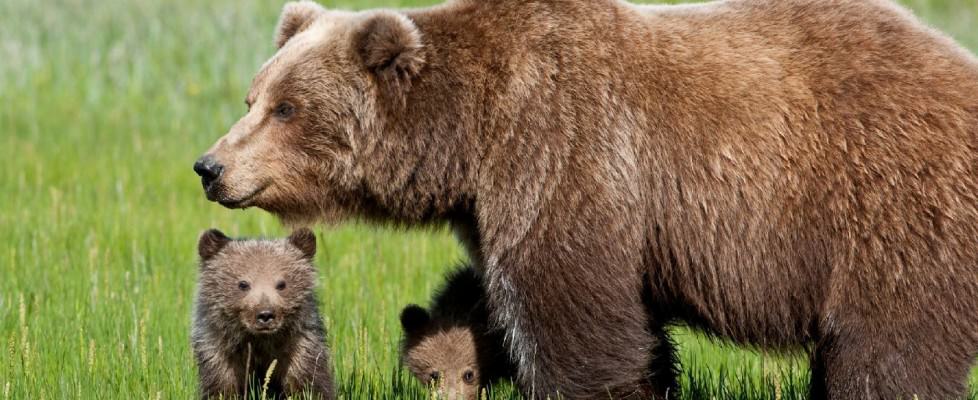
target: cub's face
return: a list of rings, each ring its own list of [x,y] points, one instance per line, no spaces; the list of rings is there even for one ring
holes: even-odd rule
[[[402,350],[402,362],[417,379],[437,392],[439,398],[454,399],[478,399],[481,385],[481,380],[475,336],[470,328],[465,326],[439,326],[431,321],[426,311],[418,306],[409,306],[402,313],[401,319],[405,334]]]
[[[315,251],[315,237],[311,231],[301,228],[287,239],[271,241],[259,240],[232,240],[216,230],[209,230],[201,236],[198,247],[201,259],[200,276],[200,297],[221,315],[230,328],[241,328],[252,334],[273,334],[288,324],[296,322],[296,316],[306,304],[314,289],[316,273],[311,261]]]
[[[288,3],[282,13],[277,33],[278,51],[258,72],[246,97],[247,112],[193,166],[201,178],[206,197],[230,208],[261,207],[288,220],[333,219],[353,212],[362,175],[356,159],[370,143],[376,124],[375,102],[379,96],[390,93],[420,68],[420,36],[413,24],[406,17],[389,12],[376,12],[361,14],[328,11],[313,2]]]

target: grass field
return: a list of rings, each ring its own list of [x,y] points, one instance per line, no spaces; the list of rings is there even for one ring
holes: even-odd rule
[[[252,75],[273,50],[272,33],[280,3],[254,0],[237,1],[67,0],[40,3],[28,0],[1,0],[0,5],[0,244],[0,399],[96,398],[101,399],[177,399],[193,397],[197,380],[187,338],[196,272],[195,240],[202,230],[215,226],[235,235],[284,235],[277,222],[260,210],[230,211],[205,201],[190,164],[245,111],[243,99]],[[445,229],[406,232],[354,225],[320,231],[321,299],[343,398],[425,398],[422,390],[397,368],[398,312],[408,302],[425,302],[444,270],[462,257],[459,247]],[[684,398],[803,399],[808,377],[804,359],[733,349],[680,329],[676,331],[682,354]],[[974,50],[978,47],[978,4],[973,0],[912,0],[907,3],[931,23],[947,31]],[[404,2],[366,1],[328,1],[330,6],[350,8],[421,5]],[[511,388],[504,387],[493,393],[496,397],[513,397]]]

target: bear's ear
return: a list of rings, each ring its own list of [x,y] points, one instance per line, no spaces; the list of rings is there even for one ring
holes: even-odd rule
[[[425,330],[430,321],[430,316],[426,309],[414,304],[412,304],[405,307],[402,311],[400,317],[400,321],[403,329],[408,336],[413,336],[418,334]]]
[[[289,242],[303,253],[303,256],[308,259],[312,259],[316,252],[316,236],[309,228],[300,228],[292,232],[288,238]]]
[[[314,20],[326,11],[323,7],[312,1],[299,1],[288,3],[284,5],[276,30],[276,46],[280,49],[287,43],[289,39],[308,28]]]
[[[378,80],[384,85],[386,89],[395,92],[406,90],[410,87],[411,79],[419,73],[424,64],[423,46],[421,34],[415,24],[403,14],[387,11],[379,11],[368,17],[362,24],[354,37],[356,49],[365,67],[377,76]]]
[[[220,252],[231,240],[231,239],[217,229],[210,229],[202,233],[198,241],[198,253],[201,259],[205,261],[210,259]]]

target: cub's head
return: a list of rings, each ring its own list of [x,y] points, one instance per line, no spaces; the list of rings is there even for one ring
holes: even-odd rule
[[[206,197],[230,208],[261,207],[287,220],[333,219],[352,215],[362,203],[363,170],[376,167],[377,160],[364,160],[362,154],[383,145],[377,136],[383,130],[379,115],[390,111],[388,105],[398,103],[424,65],[422,38],[415,24],[404,15],[388,11],[371,11],[356,13],[329,11],[312,1],[287,3],[282,12],[276,34],[277,53],[260,68],[245,99],[248,111],[194,164],[194,170],[201,178]]]
[[[205,307],[229,329],[243,329],[252,334],[272,334],[289,325],[297,322],[297,316],[314,296],[316,273],[312,261],[316,248],[316,238],[309,229],[298,229],[286,239],[272,240],[233,240],[214,228],[201,234],[198,245],[200,260],[199,295],[200,306]]]
[[[402,362],[414,376],[426,385],[435,389],[440,398],[455,399],[477,399],[483,384],[476,332],[470,326],[463,324],[448,324],[433,319],[426,309],[416,305],[409,305],[402,311],[400,319],[404,333],[401,351]]]

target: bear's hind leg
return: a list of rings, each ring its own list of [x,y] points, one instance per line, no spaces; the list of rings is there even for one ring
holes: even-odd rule
[[[922,329],[854,329],[849,325],[847,331],[825,332],[815,347],[812,364],[811,399],[921,399],[952,399],[963,398],[967,388],[967,378],[971,365],[975,359],[974,343],[962,343],[962,338],[944,332]]]

